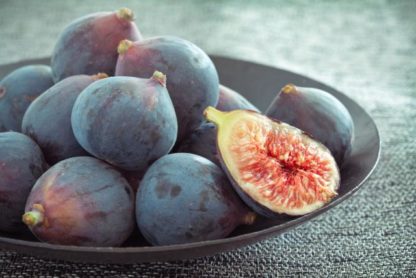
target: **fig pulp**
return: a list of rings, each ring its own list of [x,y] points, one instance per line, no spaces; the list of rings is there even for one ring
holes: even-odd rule
[[[18,233],[23,231],[25,227],[21,221],[21,216],[24,211],[25,203],[31,189],[37,180],[47,168],[42,152],[35,142],[23,134],[15,132],[1,132],[0,135],[0,231],[12,233]]]
[[[57,83],[35,100],[28,108],[24,116],[22,124],[22,132],[34,139],[40,146],[47,160],[50,164],[54,164],[59,161],[72,157],[79,156],[87,154],[83,148],[79,145],[74,136],[71,125],[71,115],[73,106],[78,95],[89,85],[97,80],[107,77],[105,73],[91,76],[85,75],[78,75],[69,77]]]
[[[50,67],[45,65],[29,65],[17,69],[9,74],[0,81],[0,131],[20,131],[23,116],[26,110],[32,101],[54,84]]]
[[[191,42],[176,37],[166,36],[146,39],[135,43],[126,40],[122,41],[118,47],[119,57],[117,62],[116,71],[116,76],[133,76],[143,78],[149,78],[155,69],[168,75],[167,88],[173,103],[176,113],[178,121],[178,143],[204,121],[202,113],[207,106],[212,106],[216,105],[218,101],[219,87],[218,75],[215,66],[205,52]]]
[[[222,165],[240,196],[252,209],[267,217],[272,217],[279,213],[291,215],[302,215],[314,211],[330,201],[336,195],[340,180],[340,175],[336,163],[329,150],[322,144],[312,139],[299,129],[284,123],[271,120],[267,117],[255,112],[246,110],[236,110],[229,112],[222,112],[212,107],[208,107],[204,113],[208,120],[215,123],[218,128],[217,143]]]
[[[285,122],[298,128],[304,131],[325,145],[331,152],[340,167],[351,151],[353,136],[353,122],[351,116],[346,108],[340,101],[330,94],[324,91],[318,89],[298,87],[288,83],[279,93],[266,111],[266,116]]]
[[[155,162],[147,171],[141,182],[137,193],[136,204],[136,213],[137,223],[144,237],[153,245],[166,245],[188,243],[223,238],[227,236],[240,224],[252,224],[256,215],[247,208],[235,193],[225,175],[220,168],[205,158],[193,154],[183,153],[176,153],[164,156]]]
[[[97,159],[90,157],[74,157],[57,163],[41,176],[32,189],[28,198],[25,209],[25,213],[22,218],[24,223],[28,226],[36,237],[42,241],[55,244],[85,246],[119,246],[128,238],[134,227],[134,195],[128,183],[119,172],[109,165]]]
[[[104,72],[113,76],[118,56],[117,50],[117,46],[121,40],[126,39],[134,41],[141,39],[141,35],[134,22],[134,16],[132,11],[126,7],[114,12],[101,12],[87,15],[74,21],[67,26],[60,35],[58,39],[52,54],[51,65],[55,82],[57,82],[69,76],[84,74],[91,75],[100,72]]]
[[[144,172],[150,164],[160,157],[169,153],[175,142],[177,135],[177,121],[173,105],[166,88],[166,76],[156,71],[150,79],[120,76],[106,78],[95,82],[86,88],[78,97],[72,110],[71,121],[75,137],[83,148],[96,157],[122,169],[129,171]]]

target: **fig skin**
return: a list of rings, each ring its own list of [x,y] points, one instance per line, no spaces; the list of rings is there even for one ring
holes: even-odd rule
[[[146,173],[140,184],[136,199],[136,216],[138,226],[144,237],[153,245],[167,245],[188,243],[223,238],[227,236],[240,224],[251,224],[254,220],[255,216],[241,201],[233,190],[226,177],[220,168],[207,159],[193,154],[183,153],[177,153],[164,156],[155,162]]]
[[[126,41],[121,42],[119,46],[119,57],[117,62],[116,71],[116,76],[132,76],[144,78],[148,78],[156,70],[163,72],[167,75],[167,87],[175,109],[178,121],[178,143],[200,125],[204,121],[202,112],[209,105],[215,106],[218,102],[219,90],[218,92],[219,82],[218,75],[215,66],[205,52],[191,42],[176,37],[168,36],[162,36],[147,39],[133,43]]]
[[[116,169],[121,172],[121,173],[128,182],[130,185],[135,195],[137,193],[139,185],[145,173],[146,172],[138,171],[127,171],[120,169]]]
[[[24,223],[28,225],[32,232],[39,240],[54,244],[85,246],[106,247],[120,246],[130,235],[134,227],[134,198],[133,193],[128,183],[119,172],[109,165],[92,157],[74,157],[57,163],[41,176],[33,188],[28,198],[25,209],[25,213],[22,218]]]
[[[25,135],[17,132],[0,132],[0,224],[0,231],[17,234],[22,233],[27,230],[21,221],[21,216],[24,211],[26,200],[32,188],[36,181],[43,173],[47,168],[46,162],[40,149],[34,141]]]
[[[354,130],[354,125],[350,114],[343,104],[331,94],[319,89],[298,87],[288,83],[277,95],[266,111],[265,115],[272,118],[285,122],[302,130],[309,134],[314,138],[324,144],[331,152],[340,167],[351,152]]]
[[[195,130],[180,144],[176,150],[176,152],[183,152],[196,154],[206,158],[212,162],[219,166],[221,165],[218,158],[218,154],[216,144],[216,130],[215,125],[211,123],[205,122],[200,127]]]
[[[21,131],[21,124],[24,113],[32,101],[54,84],[50,67],[45,65],[28,65],[17,69],[10,73],[0,81],[0,131]]]
[[[149,79],[144,79],[132,77],[111,77],[97,81],[86,88],[79,96],[74,105],[71,117],[72,126],[75,137],[82,147],[94,156],[126,171],[144,172],[150,164],[160,157],[170,152],[176,140],[177,132],[177,120],[171,100],[165,86],[166,77],[158,71]]]
[[[220,84],[219,98],[218,102],[216,106],[217,109],[223,111],[230,111],[238,109],[252,110],[253,111],[260,112],[260,110],[244,97],[242,95],[235,91],[230,88]]]
[[[106,77],[105,73],[91,76],[85,75],[78,75],[69,77],[57,83],[36,99],[28,108],[23,118],[22,127],[22,132],[29,136],[37,142],[44,153],[47,160],[50,164],[54,164],[60,161],[71,157],[87,155],[87,153],[78,143],[74,136],[71,125],[71,115],[73,106],[78,95],[88,86],[100,78]]]
[[[65,27],[58,39],[52,54],[51,65],[55,82],[57,82],[69,76],[84,74],[91,75],[100,72],[104,72],[111,76],[114,72],[118,55],[117,50],[117,46],[120,41],[124,39],[128,39],[134,41],[141,40],[142,36],[133,20],[134,18],[132,11],[126,8],[112,12],[101,12],[90,14],[75,20]]]
[[[221,165],[218,155],[216,145],[216,134],[215,125],[211,123],[205,122],[183,140],[176,150],[176,152],[183,152],[196,154],[205,157],[219,166]],[[219,90],[219,100],[216,108],[222,111],[231,111],[237,109],[242,109],[260,112],[258,108],[256,107],[240,94],[223,85],[220,85]]]
[[[282,122],[274,120],[254,111],[244,110],[235,110],[228,112],[221,111],[209,106],[204,112],[205,118],[217,125],[217,145],[222,168],[227,175],[235,190],[244,202],[257,213],[268,218],[275,218],[282,214],[294,216],[304,215],[320,208],[329,202],[336,196],[340,183],[340,173],[335,160],[327,147],[313,139],[299,129]]]

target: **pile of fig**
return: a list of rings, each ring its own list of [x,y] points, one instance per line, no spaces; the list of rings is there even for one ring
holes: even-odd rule
[[[31,232],[40,240],[52,244],[106,247],[123,246],[136,227],[151,245],[171,245],[226,238],[239,226],[253,224],[260,217],[276,217],[282,214],[297,216],[315,211],[335,198],[340,184],[339,168],[352,150],[353,122],[347,109],[335,97],[319,89],[297,87],[290,84],[281,89],[264,114],[240,94],[220,84],[216,68],[207,54],[192,42],[173,36],[143,38],[134,21],[134,14],[129,8],[123,8],[117,11],[94,13],[75,20],[62,31],[54,48],[50,65],[30,65],[15,70],[0,81],[0,232],[9,236]]]

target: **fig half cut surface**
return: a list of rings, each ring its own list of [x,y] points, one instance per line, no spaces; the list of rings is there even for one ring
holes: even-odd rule
[[[209,106],[204,112],[205,118],[217,125],[217,146],[223,168],[232,182],[234,187],[246,204],[258,213],[267,217],[273,217],[282,213],[295,216],[309,213],[323,206],[336,196],[340,181],[340,175],[336,162],[328,149],[322,144],[307,135],[299,129],[282,122],[275,121],[254,111],[244,110],[235,110],[228,112],[223,112]]]

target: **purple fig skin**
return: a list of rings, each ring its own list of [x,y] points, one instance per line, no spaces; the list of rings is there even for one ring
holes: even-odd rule
[[[69,77],[57,83],[52,87],[36,99],[28,108],[24,116],[22,124],[22,132],[29,136],[37,142],[43,151],[48,162],[54,164],[62,160],[72,157],[86,155],[87,153],[79,144],[76,140],[73,133],[71,125],[71,115],[73,106],[78,95],[88,86],[100,78],[103,74],[91,76],[85,75],[78,75]]]
[[[218,75],[215,66],[205,52],[191,42],[175,37],[165,36],[146,39],[138,42],[132,43],[127,42],[124,46],[120,43],[119,50],[120,55],[117,62],[116,71],[116,75],[121,76],[132,76],[144,78],[150,77],[155,70],[165,73],[167,77],[167,88],[174,106],[178,120],[178,143],[200,125],[204,121],[202,112],[209,105],[215,106],[218,102],[219,90],[218,91],[219,84]]]
[[[1,132],[0,135],[0,231],[17,234],[22,233],[27,230],[21,221],[21,216],[24,211],[26,200],[37,179],[47,170],[46,162],[40,149],[34,141],[25,135],[17,132]]]
[[[258,112],[260,112],[261,111],[239,93],[223,85],[220,85],[219,98],[216,108],[222,111],[230,111],[238,109],[243,109],[250,110]]]
[[[135,194],[136,194],[140,183],[145,173],[146,172],[138,171],[127,171],[120,169],[118,169],[129,183],[134,193]]]
[[[180,144],[175,151],[178,152],[183,152],[196,154],[206,158],[219,166],[220,166],[216,145],[216,129],[214,124],[206,122],[204,122],[188,136]],[[244,109],[259,112],[259,110],[245,98],[242,95],[223,85],[220,85],[219,89],[219,100],[216,108],[222,111],[229,111],[237,109]]]
[[[177,134],[177,121],[174,109],[163,79],[159,80],[154,76],[149,79],[121,76],[116,76],[103,79],[95,82],[89,86],[80,94],[75,103],[72,111],[71,122],[75,137],[82,147],[94,156],[126,171],[145,171],[149,165],[160,157],[169,153],[175,143]]]
[[[54,84],[52,76],[52,72],[50,67],[45,65],[29,65],[17,69],[9,74],[0,81],[0,131],[15,131],[20,132],[23,115],[30,104],[35,99]]]
[[[128,183],[121,174],[108,164],[92,157],[75,157],[57,163],[41,176],[33,188],[27,200],[23,221],[28,225],[32,232],[39,240],[54,244],[83,246],[106,247],[120,246],[130,235],[134,227],[134,195]]]
[[[51,65],[55,82],[57,82],[69,76],[84,74],[91,75],[100,72],[104,72],[111,76],[114,72],[118,56],[117,47],[120,41],[124,39],[128,39],[134,41],[141,40],[142,36],[133,20],[133,15],[131,11],[125,8],[114,12],[101,12],[87,15],[72,22],[63,30],[58,39],[52,54]]]
[[[206,122],[201,125],[200,127],[195,130],[184,140],[182,142],[174,152],[184,152],[199,155],[209,160],[219,166],[220,166],[220,162],[218,158],[216,143],[216,136],[217,132],[214,124]]]
[[[275,98],[266,111],[265,115],[272,118],[285,122],[302,130],[309,134],[314,138],[322,143],[329,149],[340,167],[351,152],[354,130],[354,125],[351,116],[346,108],[340,101],[330,94],[319,89],[299,87],[289,84],[282,89]]]
[[[153,245],[162,245],[181,244],[227,237],[239,224],[252,224],[255,216],[243,203],[234,191],[220,168],[205,158],[190,153],[176,153],[164,156],[155,162],[146,173],[140,184],[136,199],[136,213],[137,223],[144,237]]]

